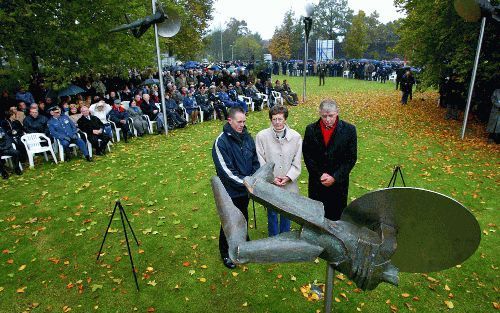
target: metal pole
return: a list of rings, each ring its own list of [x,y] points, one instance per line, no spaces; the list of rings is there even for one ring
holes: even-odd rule
[[[231,45],[231,60],[233,63],[234,59],[234,45]]]
[[[157,25],[155,22],[154,27],[156,49],[158,68],[159,77],[160,85],[160,90],[159,94],[161,99],[162,111],[164,123],[163,127],[164,127],[165,136],[166,135],[168,135],[168,125],[167,121],[166,108],[164,90],[164,86],[162,70],[160,51],[158,31]],[[156,12],[156,0],[152,0],[152,9],[154,15]]]
[[[471,101],[477,70],[482,42],[486,21],[486,17],[482,18],[480,33],[477,47],[474,65],[471,79],[469,89],[467,103],[466,108],[464,114],[463,126],[462,128],[461,137],[462,141],[464,139],[467,123],[469,110],[470,110]]]
[[[222,37],[223,39],[222,32],[222,27],[220,23],[220,32],[221,30],[220,37],[221,53],[221,62],[224,62],[223,48],[223,44]]]
[[[332,264],[328,263],[327,265],[326,280],[325,284],[324,303],[324,312],[327,313],[332,312],[332,304],[333,288],[334,282],[333,282],[335,270]]]
[[[307,34],[305,34],[304,49],[304,58],[303,77],[303,102],[307,101],[306,100],[306,80],[307,62]],[[306,25],[305,19],[304,21],[304,25]],[[306,29],[306,26],[305,27]]]

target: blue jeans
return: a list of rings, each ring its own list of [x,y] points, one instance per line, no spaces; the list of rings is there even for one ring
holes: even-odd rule
[[[269,236],[275,236],[281,233],[290,231],[290,220],[279,214],[273,210],[271,209],[267,209],[268,221],[268,232]],[[278,227],[278,215],[280,215],[279,230]]]

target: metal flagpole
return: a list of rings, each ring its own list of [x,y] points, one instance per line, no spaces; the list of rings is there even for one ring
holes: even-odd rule
[[[464,114],[463,126],[462,128],[461,137],[462,141],[464,138],[467,124],[469,109],[470,111],[471,100],[474,87],[477,70],[480,54],[484,32],[486,21],[486,17],[483,17],[482,19],[480,32],[476,53],[474,65],[471,79],[469,89],[467,103],[466,108]]]
[[[160,92],[159,92],[161,100],[162,110],[164,125],[163,124],[165,135],[168,135],[168,128],[166,110],[165,97],[164,90],[163,73],[161,61],[159,41],[158,31],[158,27],[156,23],[154,23],[154,28],[156,48],[157,60],[160,85]],[[152,0],[152,8],[153,16],[156,12],[156,0]]]
[[[307,35],[305,36],[304,47],[304,59],[303,78],[303,102],[307,101],[306,100],[306,82],[307,64]]]

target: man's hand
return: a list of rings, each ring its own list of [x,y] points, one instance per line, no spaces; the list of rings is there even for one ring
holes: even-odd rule
[[[153,112],[155,115],[158,111],[159,110],[153,110]]]
[[[100,134],[101,130],[93,130],[93,134],[96,135]]]
[[[126,120],[120,120],[120,123],[125,124],[126,122]]]
[[[320,180],[323,185],[327,187],[330,187],[335,181],[334,177],[326,173],[322,173],[324,174],[320,177]]]

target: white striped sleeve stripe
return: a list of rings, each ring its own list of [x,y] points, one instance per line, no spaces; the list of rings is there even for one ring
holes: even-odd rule
[[[215,144],[216,154],[218,159],[220,163],[222,168],[228,177],[241,184],[243,184],[243,180],[233,174],[231,170],[227,167],[226,163],[222,155],[218,146],[218,142],[220,138],[224,133],[221,133],[217,138]]]

